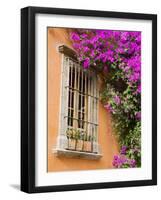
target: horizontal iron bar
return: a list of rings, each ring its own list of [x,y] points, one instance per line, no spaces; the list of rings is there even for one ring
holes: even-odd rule
[[[74,118],[75,117],[64,116],[64,118],[67,118],[75,120],[84,122],[85,123],[94,124],[92,125],[98,126],[98,124],[96,123],[91,122],[80,119]]]
[[[91,95],[87,93],[83,93],[83,92],[77,89],[73,88],[69,86],[65,86],[65,88],[68,88],[70,90],[76,91],[80,93],[81,95],[85,96],[89,96],[96,99],[96,100],[100,99],[98,97]]]

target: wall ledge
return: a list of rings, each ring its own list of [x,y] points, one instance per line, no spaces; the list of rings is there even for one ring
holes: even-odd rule
[[[53,152],[56,156],[61,157],[77,158],[79,158],[91,160],[99,160],[102,156],[102,154],[96,153],[85,152],[75,151],[64,149],[53,149]]]
[[[58,48],[58,50],[59,52],[64,54],[70,57],[71,58],[72,58],[77,61],[78,61],[76,52],[71,48],[67,47],[69,46],[64,45],[60,45]]]

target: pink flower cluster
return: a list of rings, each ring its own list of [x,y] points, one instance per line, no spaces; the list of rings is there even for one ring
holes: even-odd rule
[[[83,30],[83,29],[71,33],[71,38],[73,42],[73,46],[78,54],[79,60],[83,63],[83,67],[87,69],[91,66],[95,66],[99,67],[102,66],[107,71],[111,64],[115,64],[120,69],[124,72],[124,77],[128,80],[129,84],[133,85],[133,84],[137,85],[136,94],[141,92],[140,80],[141,72],[141,32],[125,31],[98,30]]]
[[[115,155],[112,163],[114,167],[119,168],[128,167],[132,168],[136,167],[136,163],[135,159],[130,159],[128,158],[124,155]]]
[[[105,105],[104,104],[104,108],[108,111],[112,113],[114,111],[111,105],[109,103]]]

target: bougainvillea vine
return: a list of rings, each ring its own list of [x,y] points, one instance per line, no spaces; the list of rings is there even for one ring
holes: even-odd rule
[[[139,167],[141,164],[141,140],[140,142],[141,134],[141,65],[141,32],[127,31],[98,30],[92,30],[78,29],[71,33],[70,37],[72,41],[74,49],[76,50],[78,58],[82,65],[85,69],[94,68],[103,78],[105,85],[101,92],[101,100],[108,112],[110,112],[113,118],[115,131],[118,137],[120,145],[120,155],[114,156],[113,165],[115,167]],[[126,153],[122,153],[124,151],[126,146]]]

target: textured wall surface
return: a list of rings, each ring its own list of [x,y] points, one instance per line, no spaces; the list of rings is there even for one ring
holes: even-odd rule
[[[59,123],[60,99],[60,91],[61,69],[61,54],[58,52],[57,47],[62,44],[64,44],[71,48],[71,44],[69,39],[69,35],[70,29],[56,28],[48,28],[48,172],[57,171],[76,170],[80,170],[101,169],[112,168],[112,160],[114,155],[118,153],[118,148],[117,143],[112,133],[111,124],[111,120],[110,116],[104,108],[100,102],[99,105],[99,120],[98,139],[100,146],[102,155],[103,155],[101,159],[97,160],[87,160],[78,158],[74,158],[58,157],[54,154],[52,152],[53,147],[56,145],[56,141],[58,133]]]

